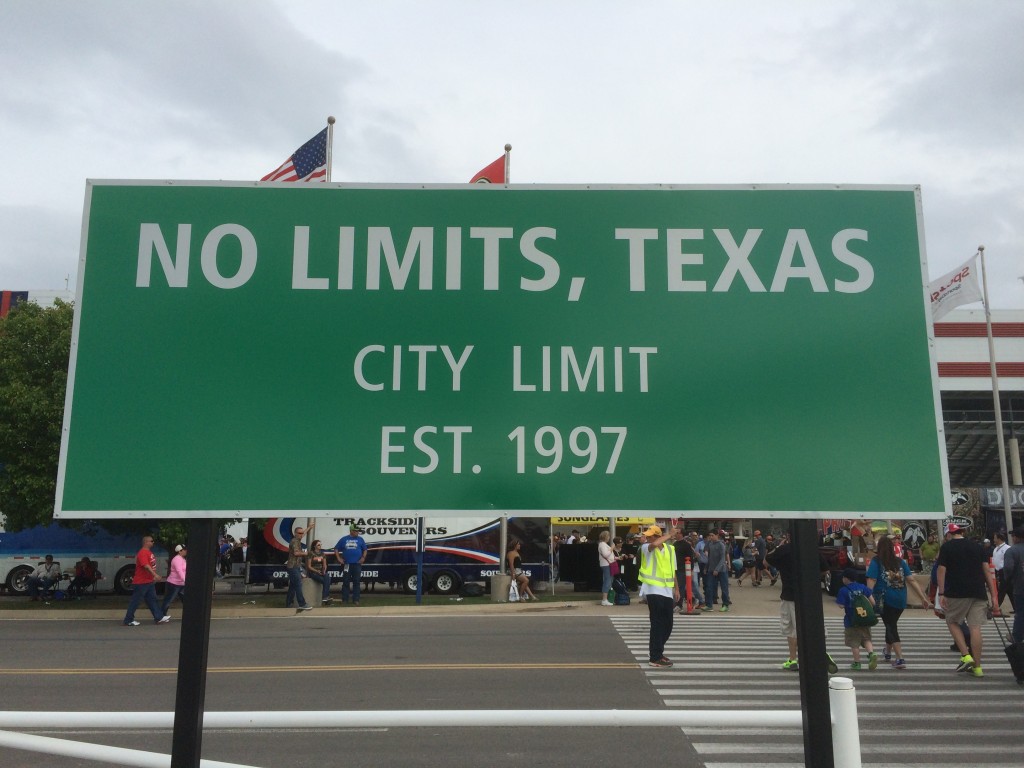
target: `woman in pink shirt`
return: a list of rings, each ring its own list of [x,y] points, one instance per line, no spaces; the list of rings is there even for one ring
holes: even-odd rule
[[[172,558],[168,575],[166,581],[165,594],[162,606],[162,611],[165,616],[169,607],[179,595],[183,595],[186,572],[186,564],[187,546],[179,544],[175,548],[176,555]]]

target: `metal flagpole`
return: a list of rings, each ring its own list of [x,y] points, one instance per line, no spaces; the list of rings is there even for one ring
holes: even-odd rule
[[[553,522],[551,517],[549,517],[549,536],[548,540],[549,556],[549,578],[552,596],[555,596],[556,588],[555,550],[554,539]]]
[[[994,402],[994,413],[996,425],[996,432],[1002,487],[1005,522],[1007,533],[1013,529],[1006,451],[1001,411],[1001,407],[994,347],[984,254],[985,249],[983,245],[978,248],[980,256],[983,292],[991,376]]]
[[[329,184],[331,180],[332,164],[332,155],[333,135],[334,125],[336,121],[334,116],[330,116],[327,118],[328,130],[326,153],[327,166],[326,173],[326,180]]]
[[[506,143],[505,147],[504,168],[504,181],[507,186],[510,182],[510,154],[512,147],[510,143]]]
[[[507,564],[508,520],[507,513],[503,513],[499,519],[499,562],[497,570],[497,574],[502,574]],[[492,579],[492,593],[494,588],[494,583]],[[514,579],[514,574],[511,574]]]

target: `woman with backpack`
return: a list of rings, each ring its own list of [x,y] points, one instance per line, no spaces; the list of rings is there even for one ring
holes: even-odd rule
[[[742,571],[738,574],[737,581],[738,585],[743,583],[744,576],[749,576],[752,586],[760,586],[757,577],[757,553],[753,540],[748,540],[743,546],[741,552],[741,559]]]
[[[883,536],[877,543],[876,555],[872,560],[867,570],[866,577],[867,586],[873,591],[876,606],[880,606],[879,613],[885,628],[885,646],[884,659],[890,662],[894,669],[901,670],[906,669],[897,623],[908,603],[908,584],[920,600],[921,607],[926,609],[931,606],[928,598],[912,576],[910,567],[905,561],[897,556],[893,542],[888,536]]]

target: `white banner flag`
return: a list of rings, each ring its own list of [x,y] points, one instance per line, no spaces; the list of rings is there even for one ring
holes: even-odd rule
[[[977,254],[960,267],[930,283],[930,300],[933,317],[933,321],[937,321],[953,309],[959,306],[983,300],[978,274]]]

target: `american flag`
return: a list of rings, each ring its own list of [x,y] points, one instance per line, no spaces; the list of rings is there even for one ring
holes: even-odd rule
[[[262,178],[261,181],[302,182],[319,181],[326,181],[327,165],[327,141],[328,129],[324,128],[321,132],[305,143],[279,167]]]

